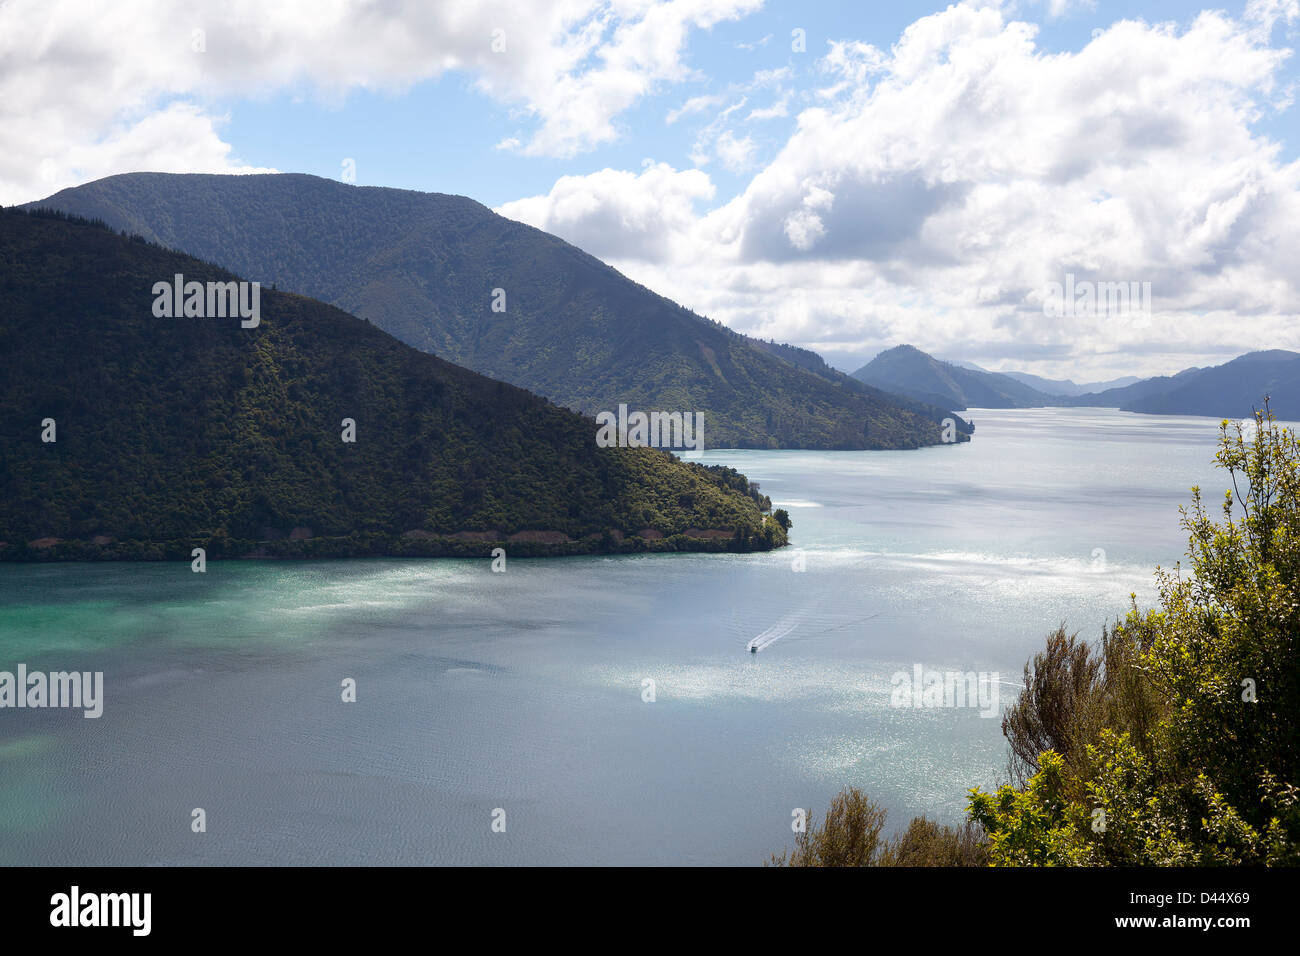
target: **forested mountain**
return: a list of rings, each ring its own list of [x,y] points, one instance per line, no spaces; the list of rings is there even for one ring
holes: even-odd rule
[[[598,260],[552,235],[501,216],[465,197],[374,187],[358,187],[307,175],[224,176],[135,173],[106,178],[30,204],[82,215],[224,266],[246,277],[324,300],[372,322],[410,345],[591,415],[626,403],[632,409],[705,413],[708,447],[909,448],[940,443],[946,408],[929,408],[822,376],[635,283]]]
[[[372,325],[311,298],[263,289],[255,328],[234,317],[158,317],[154,283],[236,281],[220,268],[87,222],[0,209],[0,559],[189,558],[191,547],[205,547],[209,555],[486,554],[495,542],[518,554],[659,549],[750,549],[784,544],[784,529],[762,510],[770,503],[735,470],[690,464],[660,450],[597,448],[594,421],[405,345]],[[344,441],[348,419],[356,441]]]

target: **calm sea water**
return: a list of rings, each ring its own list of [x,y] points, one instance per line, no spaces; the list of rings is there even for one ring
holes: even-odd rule
[[[1227,480],[1212,464],[1218,424],[1208,419],[1134,416],[1112,410],[971,411],[978,430],[972,444],[907,452],[711,452],[704,460],[737,466],[794,517],[793,547],[774,554],[508,560],[506,573],[492,573],[488,559],[214,563],[197,575],[185,564],[0,566],[0,669],[104,671],[106,704],[99,720],[57,710],[0,710],[0,864],[756,864],[790,844],[792,808],[822,810],[841,786],[856,784],[889,809],[891,830],[919,812],[958,822],[969,786],[999,783],[1007,754],[998,723],[975,708],[891,708],[891,675],[915,668],[1000,674],[1003,705],[1013,698],[1024,662],[1061,621],[1092,639],[1138,595],[1140,605],[1154,599],[1152,570],[1182,557],[1178,509],[1196,483],[1216,502]],[[206,810],[207,833],[191,832],[192,809]],[[356,680],[357,702],[341,702],[343,679]],[[505,833],[491,830],[495,809],[504,810]]]

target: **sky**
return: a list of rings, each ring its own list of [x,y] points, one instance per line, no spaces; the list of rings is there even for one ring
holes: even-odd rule
[[[811,348],[846,372],[903,342],[945,358],[1082,382],[1216,364],[1248,350],[1300,347],[1300,129],[1295,101],[1300,0],[1250,0],[1213,8],[1190,2],[1107,3],[1102,0],[1026,0],[951,4],[752,0],[340,0],[170,3],[159,0],[0,0],[0,205],[23,203],[120,172],[304,172],[354,183],[460,194],[572,242],[650,288],[743,333]],[[1058,294],[1093,282],[1150,291],[1129,304],[1064,303]]]

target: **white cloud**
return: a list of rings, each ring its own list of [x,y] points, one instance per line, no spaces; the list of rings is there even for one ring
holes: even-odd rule
[[[541,0],[524,4],[503,0],[391,0],[384,2],[293,0],[268,4],[252,0],[208,0],[182,5],[156,0],[11,0],[0,5],[0,131],[0,204],[27,201],[100,173],[139,169],[232,172],[253,171],[236,160],[218,133],[224,110],[213,105],[238,97],[282,93],[315,95],[337,103],[354,89],[399,91],[452,70],[468,73],[483,92],[515,108],[532,123],[532,132],[504,137],[498,147],[540,155],[569,156],[615,138],[617,116],[661,85],[691,75],[683,60],[689,33],[753,11],[762,0]]]
[[[772,40],[773,35],[769,33],[758,40],[747,43],[738,41],[735,45],[736,48],[749,52],[766,47],[768,43]]]
[[[677,109],[669,111],[665,119],[666,124],[670,125],[676,123],[681,117],[702,112],[710,108],[721,104],[724,98],[720,95],[699,95],[688,99],[682,106]]]
[[[810,251],[827,230],[821,216],[821,211],[829,211],[834,203],[834,195],[828,191],[819,187],[813,186],[808,189],[800,206],[785,217],[782,232],[792,247],[803,252]]]
[[[690,159],[736,171],[764,163],[740,194],[709,210],[716,188],[707,173],[663,164],[560,178],[548,193],[507,204],[501,211],[566,237],[660,291],[743,330],[809,345],[846,364],[899,340],[976,360],[1026,356],[1051,375],[1053,357],[1082,356],[1081,371],[1164,371],[1245,347],[1300,347],[1300,278],[1292,263],[1300,241],[1300,167],[1260,132],[1260,120],[1293,108],[1280,45],[1300,21],[1300,0],[1250,0],[1241,18],[1204,12],[1185,27],[1123,20],[1101,31],[1081,50],[1049,54],[1037,45],[1037,28],[988,3],[960,4],[916,21],[886,50],[850,38],[831,43],[818,62],[817,88],[792,89],[796,71],[788,65],[684,102],[665,121],[701,118]],[[282,93],[340,100],[352,89],[397,90],[456,70],[517,113],[521,127],[502,136],[497,149],[564,157],[614,139],[625,111],[665,86],[696,78],[687,60],[690,35],[752,11],[760,0],[494,0],[282,2],[200,0],[185,7],[154,0],[7,0],[0,9],[0,204],[39,198],[67,185],[125,170],[251,172],[220,134],[232,98]],[[1157,314],[1148,327],[1109,319],[1065,322],[1046,318],[1039,307],[1043,287],[1068,272],[1100,279],[1151,281]],[[803,107],[779,151],[751,125]],[[1117,355],[1140,356],[1143,367],[1117,367]]]
[[[790,95],[788,93],[769,107],[752,109],[745,118],[745,122],[756,122],[789,116]]]
[[[1045,2],[1049,18],[1055,19],[1071,15],[1080,11],[1092,11],[1096,9],[1096,0],[1030,0],[1034,4]]]
[[[787,116],[792,93],[784,86],[794,75],[790,67],[756,71],[748,82],[729,84],[723,93],[691,98],[681,109],[669,113],[668,122],[672,123],[689,113],[702,113],[726,103],[709,121],[698,129],[690,154],[691,161],[697,166],[703,166],[717,158],[728,171],[739,172],[752,168],[760,146],[750,134],[741,134],[732,128],[738,114],[749,102],[752,96],[769,95],[778,97],[770,106],[753,108],[742,118],[745,124]]]
[[[1011,21],[996,7],[959,5],[915,22],[886,53],[860,43],[833,44],[821,65],[830,79],[816,108],[805,108],[784,148],[732,200],[700,216],[679,207],[658,226],[674,232],[657,246],[671,255],[619,257],[617,232],[586,231],[580,244],[657,290],[744,331],[796,341],[847,365],[903,340],[942,354],[1041,362],[1038,371],[1167,371],[1253,347],[1300,347],[1300,278],[1293,261],[1300,244],[1300,164],[1281,160],[1278,146],[1256,131],[1256,121],[1282,104],[1277,76],[1288,51],[1270,45],[1261,24],[1288,18],[1289,3],[1237,20],[1209,11],[1187,25],[1116,22],[1077,52],[1047,53],[1036,46],[1036,26]],[[1062,320],[1043,316],[1042,290],[1068,272],[1102,281],[1150,281],[1156,313],[1149,324],[1117,316]],[[561,218],[548,227],[571,239]],[[1078,369],[1051,364],[1077,356]],[[598,220],[599,207],[589,207],[583,217]]]
[[[714,150],[724,167],[733,172],[740,172],[751,166],[756,147],[754,140],[750,136],[738,137],[728,130],[724,130],[718,137],[714,144]]]
[[[691,73],[681,59],[691,29],[708,29],[722,21],[738,18],[758,8],[763,0],[671,0],[662,4],[627,3],[621,17],[602,11],[580,35],[580,40],[565,45],[571,57],[562,70],[551,69],[551,76],[533,76],[526,85],[501,87],[489,74],[481,83],[486,90],[505,99],[523,99],[527,111],[542,124],[523,151],[531,155],[567,156],[616,139],[615,118],[662,83],[684,81]],[[590,56],[598,60],[600,65],[581,70],[576,65]]]
[[[1291,25],[1300,19],[1300,0],[1249,0],[1244,16],[1246,21],[1254,24],[1257,28],[1256,36],[1262,42],[1267,42],[1275,25],[1279,20]]]
[[[678,171],[663,163],[648,163],[639,174],[609,168],[584,176],[566,176],[557,181],[549,194],[507,203],[495,211],[560,236],[589,251],[601,250],[601,256],[616,260],[668,261],[684,254],[678,246],[696,221],[695,202],[713,199],[715,189],[707,174],[698,170]]]

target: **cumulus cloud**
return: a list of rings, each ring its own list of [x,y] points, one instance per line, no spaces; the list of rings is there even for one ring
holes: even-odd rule
[[[739,137],[729,130],[724,130],[713,143],[714,152],[725,167],[732,172],[740,172],[751,166],[756,148],[756,144],[751,136]]]
[[[463,72],[486,94],[516,109],[529,128],[503,137],[499,147],[538,155],[569,156],[615,138],[617,116],[661,85],[691,75],[683,60],[690,32],[747,14],[762,0],[540,0],[525,4],[501,0],[391,0],[387,2],[292,0],[270,4],[249,0],[205,0],[183,5],[154,0],[11,0],[0,5],[0,204],[26,201],[103,173],[134,169],[251,172],[219,137],[224,111],[213,105],[233,98],[287,92],[340,101],[353,89],[400,91],[453,70]]]
[[[624,267],[639,280],[739,329],[798,341],[848,365],[900,340],[977,360],[1031,354],[1046,362],[1076,354],[1082,368],[1114,369],[1119,355],[1136,371],[1164,371],[1254,347],[1300,347],[1300,276],[1292,264],[1300,242],[1300,164],[1282,161],[1279,145],[1258,131],[1260,120],[1291,104],[1279,72],[1290,51],[1269,44],[1273,23],[1296,20],[1293,0],[1258,0],[1241,19],[1204,11],[1186,26],[1125,19],[1103,30],[1077,51],[1050,53],[1036,45],[1037,28],[990,5],[958,5],[913,23],[887,52],[857,41],[833,44],[820,65],[826,81],[778,154],[731,200],[694,218],[673,217],[675,261],[647,257]],[[1050,318],[1042,312],[1044,290],[1071,272],[1083,281],[1151,281],[1155,312],[1148,323],[1125,315]],[[589,250],[615,258],[616,237],[588,234]]]
[[[609,168],[586,176],[568,176],[558,180],[548,194],[505,204],[495,211],[560,236],[589,251],[600,250],[601,257],[616,260],[668,261],[686,252],[678,247],[697,218],[694,203],[712,199],[716,190],[707,174],[698,170],[678,171],[664,163],[647,163],[639,174]]]

